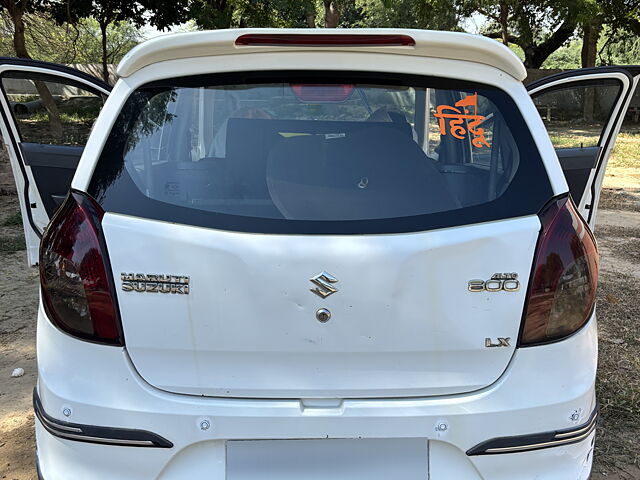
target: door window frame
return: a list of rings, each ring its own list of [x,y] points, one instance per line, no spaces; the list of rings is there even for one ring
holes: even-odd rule
[[[49,217],[43,207],[43,202],[20,146],[23,143],[15,117],[4,88],[0,88],[0,113],[6,134],[5,140],[12,144],[6,146],[11,161],[13,177],[20,175],[21,179],[15,178],[16,185],[22,184],[22,191],[18,191],[23,219],[29,262],[34,266],[37,262],[37,252],[40,240],[43,232],[34,219],[32,203],[37,203],[39,223],[48,223]],[[112,89],[110,85],[89,74],[64,65],[30,59],[4,58],[0,60],[0,79],[4,77],[5,72],[23,72],[27,78],[33,74],[42,75],[54,82],[63,84],[68,81],[79,87],[108,97]],[[18,165],[19,171],[14,170],[14,163]],[[36,198],[30,198],[34,193]]]
[[[536,95],[562,88],[578,85],[586,81],[596,79],[619,79],[622,86],[597,145],[600,149],[596,163],[589,177],[578,208],[589,224],[593,228],[599,199],[601,186],[604,176],[603,166],[607,163],[618,133],[637,84],[640,77],[640,66],[633,66],[629,67],[596,67],[564,72],[541,79],[528,85],[527,90],[533,102]]]

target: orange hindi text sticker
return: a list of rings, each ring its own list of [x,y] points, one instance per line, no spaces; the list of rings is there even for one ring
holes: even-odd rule
[[[472,145],[478,148],[482,146],[490,147],[484,135],[484,129],[478,127],[486,117],[477,114],[477,93],[476,93],[456,102],[454,106],[442,105],[436,107],[436,114],[433,115],[439,119],[439,127],[441,135],[447,135],[446,123],[445,119],[448,119],[449,129],[451,135],[458,139],[464,139],[468,129],[469,133],[474,136],[471,140]],[[464,125],[465,119],[467,120],[466,129]],[[473,106],[473,114],[470,113]]]

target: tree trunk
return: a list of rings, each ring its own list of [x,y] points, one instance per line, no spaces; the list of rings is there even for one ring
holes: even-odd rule
[[[316,15],[315,11],[309,10],[305,13],[307,27],[310,28],[316,28]]]
[[[23,19],[24,11],[16,7],[10,12],[14,26],[13,44],[17,57],[30,59],[31,58],[27,50],[25,38],[25,27]]]
[[[508,20],[509,8],[505,0],[500,2],[500,11],[499,16],[501,33],[502,37],[502,41],[505,46],[509,46],[508,33]]]
[[[108,21],[101,19],[99,23],[101,33],[102,55],[102,72],[103,80],[107,83],[109,83],[109,74],[108,65],[107,58],[108,60],[107,39],[107,35]]]
[[[42,102],[48,113],[50,133],[52,137],[59,141],[62,139],[62,124],[57,106],[45,82],[34,80],[34,84]],[[31,59],[26,46],[24,16],[24,10],[13,3],[13,8],[8,9],[14,25],[13,43],[17,57]]]
[[[576,24],[574,19],[566,19],[548,39],[541,43],[537,44],[533,43],[525,44],[519,43],[523,50],[525,55],[525,59],[524,64],[526,68],[538,69],[550,55],[563,45],[566,41],[570,39],[576,28]]]
[[[581,54],[581,62],[583,68],[594,67],[596,63],[597,51],[597,45],[600,35],[602,27],[602,20],[598,17],[594,17],[591,21],[583,26],[583,40]]]
[[[337,6],[333,1],[329,0],[323,0],[324,12],[325,28],[337,28],[340,18],[340,14],[339,10]]]
[[[602,27],[602,22],[599,17],[595,17],[583,26],[583,41],[581,53],[581,62],[583,68],[590,67],[594,67],[596,63],[597,51],[597,43],[599,39]],[[590,87],[585,90],[584,95],[583,115],[585,122],[592,123],[595,117],[595,92],[594,87]]]

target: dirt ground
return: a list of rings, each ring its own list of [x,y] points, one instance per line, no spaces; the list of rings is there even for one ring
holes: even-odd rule
[[[640,341],[640,287],[636,279],[640,279],[640,169],[614,169],[609,172],[603,194],[596,233],[602,258],[598,304],[600,340],[598,393],[602,417],[597,437],[593,480],[621,480],[640,479]],[[33,417],[31,405],[31,393],[36,381],[35,326],[38,291],[37,270],[27,267],[20,220],[18,201],[4,152],[0,156],[0,478],[12,480],[35,480]],[[25,369],[24,377],[12,378],[11,372],[18,367]]]

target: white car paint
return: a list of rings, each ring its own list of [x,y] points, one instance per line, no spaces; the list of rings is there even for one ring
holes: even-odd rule
[[[307,51],[341,53],[351,52],[366,53],[382,53],[405,56],[450,59],[468,61],[478,64],[485,64],[498,68],[521,82],[526,76],[526,69],[515,53],[506,47],[484,36],[460,33],[411,29],[300,29],[248,28],[197,32],[156,37],[139,45],[126,54],[118,66],[117,72],[120,77],[129,77],[146,66],[166,61],[187,58],[198,58],[206,62],[206,57],[258,53]],[[416,43],[412,46],[330,46],[318,45],[303,47],[298,46],[268,45],[252,46],[236,45],[236,39],[242,35],[257,34],[297,34],[323,36],[358,34],[363,35],[403,34],[411,37]]]
[[[469,278],[489,278],[496,272],[524,272],[530,270],[540,225],[537,216],[411,234],[314,236],[252,234],[221,231],[142,219],[108,213],[102,222],[115,279],[128,272],[172,272],[190,275],[190,295],[144,295],[117,290],[128,352],[138,372],[147,382],[164,390],[195,395],[269,398],[327,397],[331,398],[424,396],[463,393],[485,387],[499,378],[514,353],[526,291],[469,293],[466,287]],[[310,279],[320,267],[338,278],[338,293],[324,299],[310,293]],[[486,337],[513,339],[510,348],[486,349]],[[324,306],[332,312],[332,320],[324,325],[314,320],[315,311]]]
[[[149,385],[135,369],[126,348],[116,348],[77,341],[53,327],[41,308],[38,319],[39,392],[48,412],[60,419],[65,406],[72,408],[71,422],[151,430],[172,440],[174,449],[112,447],[62,440],[49,434],[36,421],[39,458],[44,479],[179,479],[205,476],[214,479],[226,478],[226,442],[230,440],[261,439],[295,439],[422,438],[429,450],[430,480],[495,480],[531,479],[552,480],[587,480],[592,458],[593,433],[581,443],[524,453],[468,457],[464,454],[469,448],[489,438],[565,428],[583,424],[595,405],[594,384],[597,362],[597,331],[595,317],[581,331],[564,341],[544,346],[516,350],[507,369],[497,382],[479,391],[460,395],[388,399],[348,399],[333,401],[317,399],[264,399],[210,398],[165,392]],[[399,478],[405,478],[403,464],[395,467]],[[203,420],[209,421],[210,429],[201,430]]]

